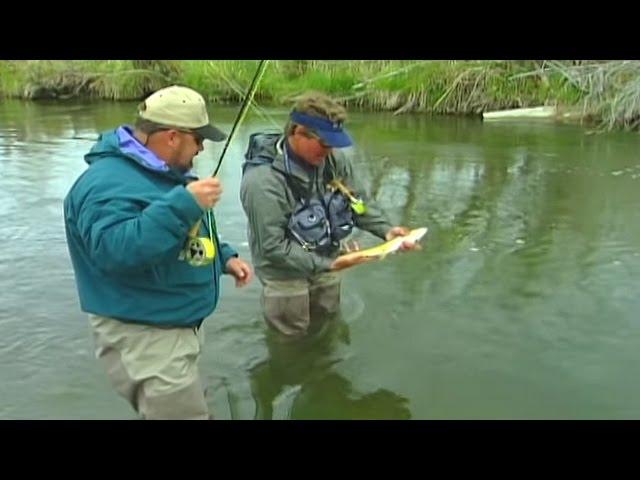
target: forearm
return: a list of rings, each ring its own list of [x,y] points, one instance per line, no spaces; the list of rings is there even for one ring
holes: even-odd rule
[[[199,220],[202,211],[189,193],[182,187],[178,187],[140,211],[133,203],[121,198],[116,198],[88,206],[86,215],[80,217],[84,220],[79,223],[79,228],[92,257],[99,266],[108,271],[128,270],[147,267],[161,261],[169,254],[175,253],[182,245],[190,228]]]
[[[330,271],[333,260],[332,258],[323,256],[311,251],[307,251],[298,243],[294,240],[282,236],[277,239],[267,239],[262,245],[262,257],[272,264],[296,273],[300,276],[304,277]]]
[[[367,210],[364,215],[355,215],[355,223],[358,228],[365,230],[375,235],[384,240],[386,239],[386,234],[392,227],[386,215],[374,202],[369,201],[365,203]]]
[[[364,202],[366,209],[365,213],[361,215],[354,214],[354,223],[359,228],[365,230],[382,239],[385,239],[386,234],[392,226],[385,212],[375,201],[361,182],[354,175],[352,166],[350,160],[344,159],[344,171],[342,172],[349,187],[353,189],[356,195]]]

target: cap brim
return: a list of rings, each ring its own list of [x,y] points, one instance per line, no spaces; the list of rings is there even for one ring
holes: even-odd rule
[[[324,143],[334,148],[342,148],[347,147],[353,145],[353,142],[350,136],[344,131],[338,131],[340,132],[333,131],[321,130],[315,129],[314,132],[322,139]]]
[[[217,128],[212,125],[207,125],[193,130],[199,134],[204,138],[215,142],[219,142],[225,140],[228,136],[226,134]]]

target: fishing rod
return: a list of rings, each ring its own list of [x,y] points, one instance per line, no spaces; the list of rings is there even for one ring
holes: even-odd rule
[[[213,172],[212,177],[216,177],[226,152],[238,127],[244,118],[251,102],[257,89],[258,84],[263,75],[269,60],[261,60],[244,100],[240,110],[232,127],[232,129],[227,139],[220,156],[217,166]]]
[[[213,209],[208,209],[206,213],[209,238],[197,236],[201,223],[200,219],[189,232],[189,238],[185,249],[187,260],[192,266],[201,266],[213,263],[215,256],[214,231],[217,231],[213,214]],[[220,168],[223,160],[229,146],[239,126],[243,120],[246,114],[254,96],[259,82],[263,75],[269,60],[261,60],[258,66],[243,102],[233,125],[230,133],[227,138],[216,167],[211,176],[215,178]]]

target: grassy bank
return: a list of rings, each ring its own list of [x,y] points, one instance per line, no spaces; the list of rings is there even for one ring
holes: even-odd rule
[[[378,111],[417,112],[444,114],[478,114],[484,111],[543,105],[557,105],[579,111],[582,118],[599,120],[604,128],[638,128],[640,116],[640,62],[517,61],[347,61],[280,60],[270,62],[256,94],[256,101],[262,104],[284,105],[301,92],[312,89],[324,91],[338,97],[349,107]],[[239,102],[249,84],[258,61],[187,61],[0,61],[0,95],[6,97],[37,99],[86,97],[119,100],[139,99],[156,89],[175,82],[195,88],[213,102]]]

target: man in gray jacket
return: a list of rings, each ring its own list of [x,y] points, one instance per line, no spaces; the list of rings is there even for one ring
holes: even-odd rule
[[[346,112],[342,106],[325,94],[310,92],[299,97],[290,115],[284,134],[255,134],[251,136],[243,170],[240,196],[248,221],[248,236],[255,272],[263,285],[262,304],[266,321],[278,331],[288,336],[303,336],[314,326],[338,311],[340,303],[340,279],[338,271],[371,260],[363,257],[340,255],[340,244],[355,225],[385,240],[408,234],[408,228],[391,225],[384,214],[357,183],[350,160],[338,149],[352,145],[352,140],[343,128]],[[403,249],[417,248],[415,244],[404,242]]]

